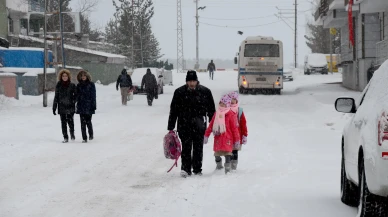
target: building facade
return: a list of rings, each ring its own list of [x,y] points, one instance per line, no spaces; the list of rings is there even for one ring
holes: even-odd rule
[[[321,0],[319,7],[315,14],[315,20],[317,25],[323,25],[324,28],[338,28],[341,32],[341,46],[338,52],[340,55],[339,66],[342,70],[343,80],[343,86],[355,90],[362,91],[368,83],[375,69],[379,67],[388,57],[388,0],[353,0],[352,13],[352,17],[353,25],[349,26],[349,0]],[[350,31],[352,31],[354,36],[354,46],[352,46],[349,39]]]

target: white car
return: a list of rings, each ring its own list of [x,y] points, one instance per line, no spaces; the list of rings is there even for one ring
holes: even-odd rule
[[[292,81],[294,80],[292,71],[287,70],[283,72],[283,81]]]
[[[144,75],[146,74],[147,68],[136,68],[133,72],[131,76],[132,81],[133,85],[135,88],[134,94],[142,94],[146,93],[143,91],[142,93],[141,88],[141,83]],[[156,68],[150,68],[152,74],[154,74],[156,78],[158,86],[158,94],[163,94],[163,87],[164,85],[163,76],[161,73],[161,71]]]
[[[364,90],[359,100],[355,101],[353,98],[343,97],[337,99],[335,103],[335,107],[337,111],[345,113],[350,113],[352,117],[344,128],[341,144],[342,155],[341,172],[341,199],[343,203],[352,206],[358,206],[359,217],[382,217],[388,216],[387,208],[388,194],[388,61],[377,70],[367,87]]]

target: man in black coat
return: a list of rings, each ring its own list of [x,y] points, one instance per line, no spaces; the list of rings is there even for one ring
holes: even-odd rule
[[[144,86],[145,86],[145,90],[147,94],[147,99],[149,107],[150,106],[152,106],[153,99],[157,96],[157,89],[158,87],[156,78],[154,74],[152,74],[150,69],[148,67],[146,74],[143,76],[141,86],[142,91]]]
[[[116,88],[118,92],[118,88],[120,85],[121,93],[121,97],[122,95],[121,102],[122,100],[122,105],[127,105],[127,98],[130,88],[132,88],[132,80],[130,76],[130,75],[127,74],[127,70],[125,69],[123,69],[117,80],[116,84]]]
[[[207,123],[206,116],[210,122],[215,112],[215,103],[211,91],[207,88],[199,84],[197,75],[195,71],[188,71],[186,78],[186,85],[184,85],[175,90],[171,104],[168,125],[168,130],[173,131],[177,120],[177,130],[182,143],[182,152],[181,159],[182,157],[181,176],[184,177],[190,176],[193,168],[193,173],[197,175],[202,175],[203,144],[204,134],[207,127]],[[193,149],[193,156],[191,156],[191,152]]]

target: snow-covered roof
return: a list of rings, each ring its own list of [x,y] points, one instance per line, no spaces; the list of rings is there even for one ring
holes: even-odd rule
[[[0,72],[1,74],[8,73],[12,73],[10,74],[17,73],[26,73],[22,76],[36,76],[39,74],[43,74],[43,68],[28,68],[10,67],[2,67],[4,68],[0,68]],[[53,68],[47,68],[47,73],[50,74],[55,73],[55,69]]]
[[[16,77],[17,75],[13,73],[4,72],[3,74],[0,70],[0,77]]]
[[[8,48],[0,47],[0,50],[19,50],[34,51],[40,51],[44,52],[44,49],[43,48],[29,47],[10,47]]]
[[[65,44],[65,49],[67,49],[81,52],[86,53],[93,54],[99,56],[100,56],[111,58],[124,59],[128,58],[126,56],[109,53],[100,51],[90,50],[92,49],[83,48]],[[27,40],[33,41],[41,43],[44,43],[44,40],[39,38],[28,36],[23,35],[19,35],[19,39],[20,38]],[[47,43],[51,45],[54,42],[50,41],[47,41]],[[116,61],[110,60],[108,58],[108,62],[114,62]]]
[[[37,69],[32,69],[28,71],[28,72],[23,75],[24,77],[28,76],[31,77],[35,77],[39,75],[39,74],[43,74],[44,72],[43,73],[43,68],[35,68]],[[49,68],[47,68],[47,72],[45,73],[50,74],[55,74],[55,69]]]
[[[66,65],[66,69],[77,69],[81,70],[84,68],[77,66],[72,66]],[[62,64],[59,64],[58,67],[62,67]]]

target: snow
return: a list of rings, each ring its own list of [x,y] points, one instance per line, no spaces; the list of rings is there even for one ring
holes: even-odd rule
[[[16,77],[17,75],[13,73],[2,73],[0,70],[0,77]]]
[[[43,68],[27,68],[9,67],[4,67],[0,69],[0,74],[1,72],[16,73],[26,73],[22,76],[36,76],[39,74],[43,74]],[[48,74],[55,73],[55,69],[53,68],[47,68],[47,72]]]
[[[66,65],[66,69],[77,69],[81,70],[84,68],[77,66],[72,66]],[[62,64],[60,64],[57,66],[61,68],[62,66]]]
[[[184,83],[186,74],[173,73],[174,86],[164,86],[164,92],[154,103],[153,107],[148,107],[145,96],[135,95],[134,100],[129,102],[127,107],[121,106],[119,93],[112,84],[107,86],[97,85],[97,111],[93,118],[96,139],[86,144],[81,143],[79,116],[75,116],[76,141],[65,144],[60,143],[62,139],[59,116],[52,115],[51,107],[54,93],[49,93],[49,108],[42,107],[42,97],[20,95],[20,100],[9,99],[0,106],[0,216],[13,217],[89,216],[98,217],[107,216],[170,217],[193,216],[209,217],[218,216],[228,217],[243,216],[274,217],[325,217],[330,216],[355,217],[357,210],[340,203],[340,145],[342,129],[349,117],[334,110],[334,101],[339,95],[360,96],[360,92],[352,92],[340,86],[341,74],[308,76],[293,73],[299,78],[286,84],[281,96],[263,95],[242,95],[240,101],[248,121],[248,142],[239,154],[238,170],[226,176],[223,171],[216,171],[212,149],[213,137],[204,148],[203,176],[184,179],[179,177],[181,163],[169,173],[165,173],[174,162],[163,157],[162,140],[167,131],[169,108],[174,90]],[[200,82],[210,88],[216,101],[226,92],[236,89],[236,72],[215,72],[215,81],[209,81],[207,73],[198,73]]]
[[[309,54],[308,57],[308,65],[314,67],[322,67],[327,65],[327,62],[325,54]]]
[[[112,58],[126,59],[126,56],[109,53],[104,52],[100,51],[97,51],[80,47],[73,46],[71,45],[66,45],[65,43],[65,49],[73,50],[86,53],[92,54],[105,57]],[[44,40],[39,38],[22,35],[19,35],[19,37],[23,39],[37,42],[44,43]],[[50,41],[47,41],[47,43],[51,45],[54,42]]]
[[[43,48],[27,47],[9,47],[8,49],[6,48],[0,47],[0,50],[17,50],[32,51],[39,51],[44,52],[44,49]]]

